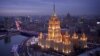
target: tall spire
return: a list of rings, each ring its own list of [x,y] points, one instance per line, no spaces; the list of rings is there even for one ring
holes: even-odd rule
[[[55,7],[55,2],[53,5],[53,15],[51,16],[56,16]]]

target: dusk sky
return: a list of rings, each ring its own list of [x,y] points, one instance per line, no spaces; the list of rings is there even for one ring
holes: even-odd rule
[[[59,15],[63,15],[68,13],[68,12],[73,15],[100,15],[100,0],[0,0],[0,15],[51,15],[53,6],[54,1],[55,2],[56,8],[56,13]]]

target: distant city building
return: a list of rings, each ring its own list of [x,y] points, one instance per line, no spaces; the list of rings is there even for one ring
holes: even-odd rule
[[[28,17],[30,21],[30,23],[33,22],[31,17],[29,15]]]
[[[22,22],[18,19],[15,21],[17,30],[21,30],[21,24]]]
[[[15,23],[13,18],[11,17],[4,17],[4,28],[6,29],[10,29],[14,27]]]
[[[64,28],[68,28],[70,27],[68,26],[72,24],[72,18],[68,12],[67,16],[65,16],[62,22],[62,27]]]
[[[20,17],[21,22],[25,25],[28,25],[31,21],[32,23],[32,18],[29,16],[25,17]]]

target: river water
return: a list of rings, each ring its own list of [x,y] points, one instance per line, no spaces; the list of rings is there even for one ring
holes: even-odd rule
[[[15,35],[13,36],[7,37],[9,36],[7,36],[2,39],[0,39],[0,56],[13,56],[11,54],[11,50],[13,45],[19,44],[26,39],[27,39],[27,37],[20,35]]]

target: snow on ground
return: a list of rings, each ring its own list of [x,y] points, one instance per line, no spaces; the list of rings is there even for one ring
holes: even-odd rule
[[[33,37],[29,39],[26,44],[28,46],[33,44],[38,43],[38,38],[34,37]]]

